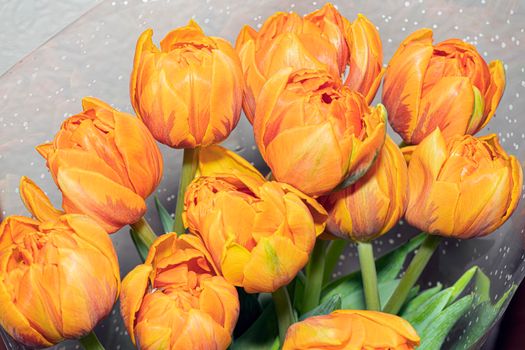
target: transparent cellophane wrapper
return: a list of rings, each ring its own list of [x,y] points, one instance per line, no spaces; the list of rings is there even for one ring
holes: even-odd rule
[[[80,112],[82,96],[96,96],[126,112],[131,112],[128,87],[136,39],[147,28],[154,28],[154,41],[158,42],[170,29],[186,24],[191,17],[210,35],[225,37],[233,43],[238,32],[245,23],[258,29],[267,17],[278,11],[295,11],[303,15],[320,7],[325,3],[313,1],[256,0],[140,1],[107,1],[99,4],[16,65],[0,78],[0,208],[2,217],[14,214],[27,215],[19,198],[18,187],[20,176],[25,175],[33,179],[46,190],[56,205],[60,205],[60,197],[42,158],[34,150],[35,146],[51,139],[65,117]],[[482,133],[497,133],[505,150],[516,155],[520,162],[525,161],[525,64],[522,59],[525,42],[525,6],[519,1],[458,0],[454,2],[443,0],[378,1],[357,0],[353,1],[332,1],[351,22],[360,13],[365,14],[379,29],[383,43],[384,63],[388,61],[405,36],[421,27],[433,28],[436,42],[455,36],[476,45],[486,60],[500,59],[504,61],[507,74],[507,87],[496,115]],[[449,287],[469,266],[478,265],[491,278],[491,300],[496,301],[514,284],[519,284],[525,273],[524,249],[525,201],[522,201],[509,221],[489,237],[464,241],[448,239],[443,242],[419,282],[422,290],[440,282]],[[165,165],[163,181],[155,193],[169,210],[173,213],[182,152],[162,146]],[[96,328],[96,332],[107,349],[133,349],[117,308]],[[262,170],[267,170],[254,144],[251,126],[244,117],[224,145],[242,155]],[[128,227],[111,236],[119,256],[122,277],[141,261],[128,233]],[[401,223],[388,234],[374,242],[375,254],[379,256],[394,249],[417,232],[406,224]],[[356,247],[349,247],[341,257],[334,277],[357,269]],[[470,318],[468,312],[455,326],[444,346],[448,348],[458,341],[466,327],[471,327],[481,320]],[[162,230],[151,197],[147,217],[158,233]],[[78,342],[70,341],[58,345],[56,349],[79,349]],[[3,333],[8,349],[24,349]]]

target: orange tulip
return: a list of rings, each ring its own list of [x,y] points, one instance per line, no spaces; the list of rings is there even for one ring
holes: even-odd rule
[[[144,264],[139,265],[130,272],[123,281],[121,297],[121,311],[126,326],[132,340],[142,350],[188,349],[205,350],[209,349],[222,350],[227,348],[231,341],[231,334],[236,323],[240,307],[236,289],[221,277],[216,275],[217,270],[211,258],[199,238],[191,235],[182,235],[179,239],[175,233],[169,233],[158,238],[154,243]]]
[[[21,193],[25,203],[31,203],[28,208],[36,219],[19,216],[10,216],[0,224],[0,325],[19,342],[32,347],[48,347],[67,339],[77,339],[89,333],[97,323],[109,314],[118,296],[120,285],[120,277],[117,257],[110,239],[105,231],[93,220],[86,216],[73,214],[63,215],[52,206],[41,190],[28,179],[22,179]]]
[[[83,112],[67,119],[62,125],[53,142],[40,145],[36,149],[47,161],[47,165],[55,181],[63,195],[63,208],[68,213],[79,213],[88,215],[102,225],[107,232],[112,233],[124,226],[138,221],[146,211],[145,200],[159,184],[162,176],[162,157],[154,139],[140,120],[128,114],[117,111],[105,103],[94,98],[83,98]]]
[[[413,327],[405,320],[395,315],[372,311],[352,310],[339,310],[327,315],[310,317],[303,321],[292,325],[289,329],[282,350],[366,350],[409,350],[414,349],[420,344],[420,339]]]
[[[335,192],[322,199],[321,202],[329,214],[327,225],[329,232],[341,238],[349,238],[355,241],[366,242],[374,239],[389,231],[399,220],[403,215],[407,206],[408,194],[408,179],[407,166],[402,153],[395,143],[388,137],[377,159],[367,173],[355,183],[341,191]]]
[[[237,39],[236,46],[241,60],[246,83],[243,106],[248,119],[253,123],[257,98],[265,82],[274,74],[282,68],[291,67],[295,70],[301,69],[324,70],[339,81],[349,66],[349,72],[345,84],[366,96],[369,103],[373,100],[383,74],[382,63],[382,46],[376,27],[364,16],[359,14],[356,21],[351,23],[345,18],[330,4],[326,4],[323,8],[310,13],[303,18],[295,13],[278,12],[266,20],[259,32],[248,26],[243,27]]]
[[[201,237],[222,275],[232,284],[243,287],[248,293],[261,292],[272,292],[289,283],[306,264],[317,237],[323,230],[327,212],[314,200],[288,185],[275,182],[268,182],[246,161],[234,153],[217,146],[213,146],[200,151],[199,171],[200,176],[191,183],[185,195],[185,210],[183,217],[186,226],[193,233]]]
[[[383,145],[386,131],[386,113],[382,104],[370,109],[362,96],[341,85],[327,74],[319,71],[303,70],[293,72],[289,69],[283,69],[268,80],[260,94],[254,124],[255,140],[263,157],[271,169],[274,177],[277,181],[288,183],[306,194],[317,196],[328,193],[344,181],[348,184],[354,182],[367,171]]]
[[[194,148],[200,146],[205,146],[223,141],[235,127],[239,120],[242,101],[243,79],[240,61],[233,47],[225,39],[206,36],[201,29],[193,20],[188,25],[171,31],[160,43],[160,49],[155,46],[152,41],[153,30],[147,29],[138,39],[130,85],[131,102],[137,114],[147,126],[155,138],[160,142],[174,148]]]
[[[522,169],[517,159],[513,156],[508,156],[500,146],[496,134],[478,138],[467,135],[454,137],[447,143],[440,130],[436,129],[415,148],[412,154],[408,169],[409,173],[409,198],[406,219],[412,225],[431,234],[454,237],[463,239],[487,235],[503,224],[514,211],[518,203],[522,186]]]
[[[487,124],[494,114],[505,88],[505,72],[501,61],[492,61],[488,66],[473,46],[458,39],[452,39],[433,45],[432,30],[423,29],[415,32],[404,40],[390,62],[385,75],[382,100],[388,111],[389,120],[394,130],[399,133],[405,142],[411,144],[418,144],[438,126],[447,140],[455,135],[475,134]]]

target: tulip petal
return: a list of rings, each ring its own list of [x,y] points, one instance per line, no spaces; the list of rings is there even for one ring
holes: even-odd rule
[[[283,199],[286,209],[286,222],[291,233],[290,238],[297,248],[307,253],[311,252],[314,246],[316,238],[316,233],[313,218],[308,218],[309,211],[305,204],[295,195],[289,193],[284,195]]]
[[[221,276],[215,276],[202,282],[203,289],[199,298],[199,309],[208,314],[230,334],[233,332],[236,324],[240,308],[237,290]]]
[[[379,85],[378,77],[382,76],[382,46],[379,34],[375,26],[364,15],[359,14],[357,19],[349,26],[347,36],[351,54],[349,58],[350,71],[345,83],[349,87],[367,97],[367,102],[370,103],[373,99]]]
[[[405,216],[408,222],[412,224],[431,217],[431,213],[426,212],[430,209],[424,204],[428,201],[429,193],[447,157],[447,145],[438,127],[416,147],[413,153],[408,167],[409,193],[409,197],[408,204]]]
[[[212,52],[211,87],[209,112],[212,117],[209,122],[201,146],[207,146],[211,144],[220,142],[227,138],[230,133],[236,126],[240,118],[240,110],[242,102],[243,84],[243,77],[241,67],[241,63],[237,55],[231,46],[227,42],[222,39],[216,39],[220,48]]]
[[[133,343],[136,344],[135,331],[134,333],[136,314],[141,306],[143,298],[148,286],[150,273],[153,271],[151,265],[141,264],[136,267],[126,276],[122,282],[122,292],[120,297],[121,305],[121,313],[126,327]]]
[[[265,127],[271,119],[274,110],[281,94],[284,90],[288,82],[289,77],[292,72],[292,68],[285,68],[273,75],[264,85],[257,100],[257,105],[261,107],[255,115],[255,117],[252,122],[254,131],[255,140],[261,153],[262,157],[266,159],[266,145],[264,141],[266,137]]]
[[[120,185],[125,186],[125,182],[117,172],[95,153],[79,149],[69,148],[71,149],[61,149],[55,150],[48,160],[48,166],[52,175],[53,175],[55,182],[58,183],[57,175],[61,169],[66,169],[75,168],[87,171],[97,172],[99,174]]]
[[[257,35],[257,31],[248,25],[244,25],[240,31],[237,37],[235,44],[235,48],[237,52],[240,52],[245,43],[251,40],[255,40],[255,39]]]
[[[422,98],[419,111],[419,115],[417,123],[414,127],[411,138],[409,142],[415,144],[419,143],[431,132],[436,128],[439,127],[444,138],[448,140],[455,135],[465,135],[473,112],[474,100],[474,93],[469,79],[465,77],[444,77],[427,92]]]
[[[466,180],[461,182],[460,186],[461,196],[458,205],[458,211],[453,219],[458,227],[453,233],[456,237],[467,238],[486,235],[494,230],[489,230],[489,228],[496,228],[503,223],[502,219],[505,215],[510,200],[508,184],[511,182],[509,169],[503,168],[498,169],[491,169],[485,173],[481,171],[477,171],[475,175]]]
[[[20,194],[25,206],[32,215],[40,221],[52,221],[57,219],[63,212],[55,208],[51,203],[49,199],[46,195],[32,180],[27,177],[23,176],[20,181]]]
[[[353,142],[351,159],[349,163],[349,168],[346,174],[350,174],[338,187],[341,189],[356,182],[360,178],[364,176],[377,157],[385,141],[386,135],[386,110],[383,105],[378,104],[372,111],[363,118],[366,133],[362,141],[358,140],[355,136],[351,137]]]
[[[255,116],[256,104],[257,99],[267,79],[266,78],[259,69],[255,57],[255,42],[252,40],[248,40],[241,48],[239,52],[239,57],[240,59],[245,81],[245,85],[243,95],[243,109],[248,120],[253,124]]]
[[[346,314],[352,314],[359,315],[372,321],[379,324],[391,329],[398,333],[405,338],[414,343],[419,343],[420,339],[413,327],[407,321],[400,317],[386,313],[370,311],[358,310],[344,310],[342,311],[336,311],[336,313],[340,312]]]
[[[432,31],[428,29],[422,29],[415,32],[405,39],[391,60],[385,74],[383,87],[382,102],[387,107],[389,121],[393,128],[406,142],[410,142],[411,135],[416,125],[420,107],[420,102],[422,91],[423,80],[433,52],[432,39]]]
[[[286,130],[278,134],[267,147],[265,158],[268,162],[276,180],[288,183],[303,192],[313,196],[321,195],[333,189],[343,179],[344,173],[342,161],[343,157],[340,151],[336,136],[330,123],[326,122],[320,125],[305,126]],[[280,157],[284,149],[288,152],[288,157]],[[312,164],[316,164],[315,172],[312,172]],[[312,152],[313,148],[317,152]],[[291,163],[291,159],[296,160]]]
[[[247,249],[240,245],[232,241],[230,243],[226,243],[224,247],[221,263],[221,268],[223,276],[231,283],[236,286],[243,286],[245,269],[251,258],[251,254]]]
[[[198,174],[201,176],[217,176],[229,174],[242,178],[242,180],[249,188],[254,189],[263,184],[265,180],[261,173],[256,168],[243,158],[237,154],[223,147],[216,145],[211,145],[200,150],[199,155]]]
[[[5,251],[0,254],[0,281],[0,323],[5,330],[12,336],[19,341],[29,346],[44,347],[48,347],[53,345],[52,341],[47,339],[33,327],[25,316],[21,313],[19,308],[13,303],[13,299],[8,291],[8,289],[4,282],[4,278],[3,274],[6,270],[10,255],[10,253]],[[7,219],[2,222],[3,226],[8,219]],[[0,234],[4,231],[0,229]]]
[[[140,63],[142,59],[142,55],[143,51],[150,52],[158,52],[158,50],[155,46],[152,41],[153,31],[152,29],[148,29],[139,36],[137,41],[135,53],[134,58],[133,68],[130,80],[130,92],[131,102],[136,114],[142,118],[139,107],[139,98],[137,95],[137,83]]]
[[[473,85],[474,101],[473,110],[471,118],[468,125],[466,133],[473,135],[478,131],[483,122],[484,118],[484,114],[485,104],[484,99],[481,93],[478,88]]]
[[[107,232],[92,219],[85,215],[68,214],[61,217],[60,221],[65,221],[70,228],[74,231],[76,235],[86,243],[97,249],[100,253],[106,257],[112,268],[113,274],[118,283],[120,280],[120,273],[117,255],[112,242],[107,233]]]
[[[409,223],[422,230],[432,234],[436,234],[449,235],[455,232],[456,221],[457,215],[465,215],[465,212],[461,213],[461,208],[459,208],[460,198],[460,191],[459,186],[455,183],[451,183],[440,181],[436,181],[432,186],[428,195],[428,200],[422,208],[419,208],[420,212],[419,217],[415,222],[413,216],[409,221]]]
[[[479,128],[480,129],[484,128],[488,123],[491,119],[495,113],[505,89],[506,83],[506,76],[504,67],[502,61],[497,60],[490,62],[489,67],[491,78],[489,86],[485,95],[485,119],[483,123]]]
[[[100,223],[109,233],[115,232],[122,227],[128,224],[136,222],[142,217],[146,210],[144,199],[129,189],[109,179],[98,173],[74,168],[65,168],[58,172],[57,180],[59,186],[63,193],[63,207],[68,212],[75,213],[83,213],[90,216]]]
[[[262,292],[273,292],[282,286],[287,285],[306,264],[308,260],[308,254],[296,247],[290,239],[279,236],[273,236],[266,238],[262,238],[251,252],[250,260],[244,267],[244,278],[243,285],[247,293]]]
[[[316,235],[320,235],[324,231],[328,215],[326,211],[322,205],[318,201],[311,197],[303,193],[291,186],[283,183],[281,185],[284,190],[292,193],[296,195],[303,200],[308,207],[313,218],[315,227]]]
[[[140,120],[124,113],[115,113],[115,143],[120,154],[126,166],[127,172],[135,192],[143,198],[147,198],[158,185],[162,177],[162,171],[163,165],[162,160],[162,156],[154,140],[149,131]]]
[[[18,244],[23,243],[24,238],[28,231],[37,232],[39,227],[40,222],[36,220],[22,216],[9,216],[0,222],[0,250],[6,249],[11,246],[15,243]]]
[[[113,264],[116,260],[116,256],[111,259],[105,259],[100,253],[99,249],[87,246],[76,249],[68,249],[58,248],[59,259],[60,263],[58,267],[58,286],[61,286],[56,293],[60,299],[60,313],[62,317],[62,333],[64,337],[72,339],[79,338],[89,333],[99,321],[109,315],[118,296],[119,275],[106,274],[105,271],[110,271],[114,268]],[[51,283],[48,278],[43,278],[44,283]]]

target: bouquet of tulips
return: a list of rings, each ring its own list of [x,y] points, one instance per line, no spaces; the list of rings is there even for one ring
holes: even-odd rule
[[[86,350],[103,348],[92,331],[120,299],[120,311],[132,342],[140,349],[288,349],[439,349],[456,322],[469,311],[484,321],[465,330],[456,348],[468,348],[479,342],[512,290],[493,305],[489,297],[490,280],[476,265],[451,285],[420,290],[416,283],[442,237],[470,239],[490,234],[509,218],[517,206],[522,186],[522,169],[516,158],[507,154],[494,135],[474,137],[492,119],[505,88],[505,72],[501,61],[486,63],[473,46],[456,38],[433,44],[432,31],[425,28],[408,35],[384,69],[381,41],[377,28],[362,14],[352,23],[329,3],[320,9],[304,16],[279,12],[268,18],[258,31],[248,26],[241,29],[234,47],[224,39],[206,35],[194,21],[167,34],[157,47],[149,29],[138,38],[130,81],[130,97],[136,116],[124,113],[93,97],[83,98],[81,112],[66,119],[51,142],[37,146],[62,196],[62,209],[54,208],[45,193],[29,178],[21,178],[19,194],[32,217],[8,216],[0,225],[0,325],[19,342],[31,347],[47,347],[68,339],[79,339]],[[157,200],[157,210],[165,232],[153,232],[145,218],[147,197],[156,189],[163,175],[163,160],[156,141],[184,152],[175,213],[171,214]],[[227,138],[240,120],[241,108],[252,125],[256,144],[271,172],[263,174],[238,154],[218,145]],[[142,260],[121,282],[116,252],[109,236],[127,225]],[[371,241],[387,233],[402,219],[423,232],[376,261]],[[349,242],[357,245],[360,270],[333,280],[332,274],[339,257]],[[387,121],[403,140],[399,146],[386,133]],[[382,104],[370,106],[382,81]]]

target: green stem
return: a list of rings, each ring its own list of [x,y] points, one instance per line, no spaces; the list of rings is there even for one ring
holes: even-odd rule
[[[284,342],[287,330],[290,325],[297,321],[286,286],[284,286],[272,293],[272,294],[278,321],[279,330],[279,334],[280,344],[282,345]]]
[[[322,288],[325,266],[325,249],[327,245],[327,241],[318,239],[306,267],[306,277],[304,293],[302,304],[302,313],[306,313],[316,307],[319,303]]]
[[[337,265],[338,262],[341,255],[344,251],[347,245],[348,245],[348,241],[341,239],[337,239],[330,242],[326,251],[325,266],[324,274],[323,279],[323,287],[329,283],[332,278],[332,274]]]
[[[155,240],[156,240],[157,236],[147,221],[143,216],[139,221],[135,223],[130,225],[132,228],[131,233],[135,242],[140,242],[148,248],[152,245]]]
[[[420,276],[422,272],[428,263],[431,257],[439,245],[442,239],[440,236],[431,235],[427,235],[421,246],[418,250],[397,287],[383,310],[385,312],[393,314],[397,314],[404,303],[410,291]]]
[[[191,149],[193,148],[188,148],[184,150],[183,161],[182,165],[179,185],[178,190],[175,214],[173,229],[173,231],[180,235],[185,232],[185,230],[182,219],[182,214],[184,207],[184,197],[187,187],[191,182],[194,179],[198,164],[198,158],[199,148]]]
[[[372,244],[369,242],[358,242],[357,245],[363,285],[366,307],[369,310],[379,311],[381,308],[379,294],[377,284],[377,276],[375,263]]]
[[[96,335],[93,331],[92,331],[84,337],[79,339],[79,341],[85,350],[105,350],[104,346],[101,344]]]

